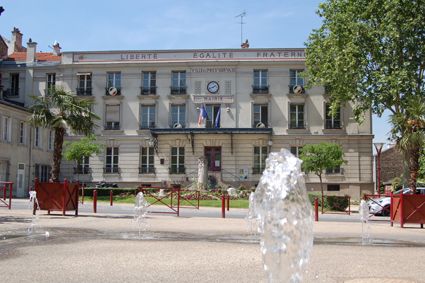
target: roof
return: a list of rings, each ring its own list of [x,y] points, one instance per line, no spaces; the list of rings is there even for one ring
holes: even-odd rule
[[[39,62],[47,62],[51,61],[55,62],[59,62],[61,57],[53,54],[49,52],[37,52],[36,55],[36,60]],[[27,53],[25,52],[15,52],[10,55],[3,61],[18,61],[25,62],[26,60]]]
[[[0,99],[0,104],[17,109],[27,112],[29,112],[31,111],[22,104],[24,103],[21,103],[9,100],[4,99]]]

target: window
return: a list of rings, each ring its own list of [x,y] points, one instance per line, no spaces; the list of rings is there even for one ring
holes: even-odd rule
[[[11,80],[11,84],[10,93],[9,91],[8,96],[19,96],[19,73],[14,73],[10,75]]]
[[[170,173],[173,174],[184,174],[185,172],[185,168],[184,164],[185,158],[185,151],[184,147],[172,147],[171,150],[171,164]]]
[[[340,167],[336,167],[334,168],[327,168],[326,170],[326,174],[341,174],[341,169]]]
[[[327,191],[340,191],[340,185],[338,184],[328,184],[327,187]]]
[[[36,178],[38,178],[40,182],[48,182],[50,177],[51,167],[50,165],[35,164],[35,171],[34,173]]]
[[[220,109],[220,105],[206,105],[205,108],[207,112],[208,118],[207,116],[205,127],[208,128],[220,128],[220,124],[221,120],[220,115],[221,110]]]
[[[155,105],[141,105],[140,110],[140,129],[144,129],[153,128],[155,127]]]
[[[338,108],[335,115],[332,115],[330,106],[332,106],[328,103],[326,103],[325,108],[325,129],[340,129],[341,127],[341,109],[339,106]]]
[[[89,174],[90,170],[89,163],[89,157],[87,156],[85,157],[84,157],[80,160],[77,163],[77,167],[75,171],[75,174]]]
[[[142,72],[142,78],[143,82],[141,95],[142,94],[143,95],[156,94],[156,72]]]
[[[40,127],[35,127],[34,132],[34,146],[38,148],[41,148],[42,146],[41,130]]]
[[[171,105],[171,127],[185,127],[185,113],[186,109],[184,104],[182,105]]]
[[[141,148],[140,161],[140,167],[139,172],[140,174],[155,173],[154,162],[154,147],[143,147]]]
[[[19,125],[19,134],[18,141],[19,139],[19,144],[25,144],[26,142],[26,127],[24,122],[20,122]]]
[[[120,128],[120,105],[118,104],[116,105],[105,105],[105,122],[106,122],[105,126],[105,130],[119,130]]]
[[[108,73],[107,74],[107,84],[106,95],[112,95],[110,92],[110,88],[115,88],[117,89],[117,93],[113,95],[120,95],[121,87],[121,73],[119,72],[110,72]]]
[[[290,107],[290,129],[303,129],[304,127],[304,104],[291,104]]]
[[[299,158],[302,148],[301,146],[291,146],[290,151],[293,155]]]
[[[254,149],[254,161],[253,174],[260,174],[264,171],[265,167],[265,163],[267,156],[268,151],[266,146],[258,147],[260,146],[255,146]]]
[[[51,91],[53,91],[55,87],[56,81],[56,74],[54,73],[48,73],[47,76],[47,82],[46,86],[47,86],[46,90],[46,94],[51,94]]]
[[[186,71],[173,71],[172,74],[171,90],[171,94],[186,94]]]
[[[268,70],[254,70],[254,76],[253,93],[268,93]]]
[[[54,134],[53,130],[49,130],[48,143],[48,150],[53,150],[54,140]]]
[[[293,86],[298,85],[304,86],[304,79],[301,75],[301,73],[305,70],[299,69],[300,70],[295,70],[291,69],[290,72],[290,82],[291,90]]]
[[[119,169],[118,165],[119,159],[119,148],[117,147],[107,147],[106,154],[106,164],[105,162],[106,167],[104,168],[104,172],[107,173],[119,173]]]
[[[90,73],[79,73],[78,76],[78,82],[77,95],[86,96],[91,96],[92,94],[92,74]]]
[[[3,117],[3,126],[2,124],[3,130],[2,135],[2,139],[7,142],[11,142],[11,118],[9,117]]]
[[[268,125],[268,105],[254,104],[253,107],[253,127],[267,127]]]

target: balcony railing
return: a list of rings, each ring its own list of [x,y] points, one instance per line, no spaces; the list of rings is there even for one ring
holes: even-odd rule
[[[105,90],[106,91],[105,94],[107,96],[117,96],[121,95],[121,88],[119,87],[106,87]],[[114,93],[112,88],[115,88],[116,89],[116,93],[115,91]]]
[[[92,96],[92,88],[76,88],[76,92],[77,96]]]
[[[107,166],[103,168],[103,173],[108,174],[119,174],[120,172],[120,168],[117,166]]]
[[[142,86],[141,89],[141,93],[139,94],[144,95],[156,95],[156,88],[157,88],[156,86],[146,87]]]
[[[151,166],[147,167],[149,166],[141,166],[143,167],[139,167],[139,174],[155,174],[155,167]]]
[[[120,123],[118,122],[106,122],[104,129],[107,130],[120,130]]]
[[[252,127],[255,128],[267,128],[268,126],[268,122],[266,121],[254,121]]]
[[[89,174],[91,173],[91,169],[87,166],[80,166],[72,168],[74,169],[74,174]]]
[[[288,85],[289,89],[289,92],[290,94],[294,94],[294,87],[297,85]],[[305,92],[304,86],[302,85],[300,85],[302,89],[301,94],[304,94]]]
[[[172,174],[185,174],[185,167],[183,166],[171,166],[169,169],[169,173]]]
[[[186,94],[187,92],[187,88],[186,86],[174,87],[176,86],[171,86],[170,88],[171,94],[176,95]]]
[[[289,129],[305,129],[305,127],[304,122],[300,122],[298,123],[290,123],[289,125]]]
[[[10,88],[12,89],[8,89],[3,92],[4,97],[15,97],[19,96],[19,88]]]
[[[252,92],[255,94],[268,94],[269,92],[269,86],[263,86],[253,85],[252,88]]]
[[[327,119],[325,123],[325,129],[341,129],[341,122],[337,120],[335,120]]]

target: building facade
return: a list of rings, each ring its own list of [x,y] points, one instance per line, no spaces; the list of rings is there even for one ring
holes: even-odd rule
[[[346,163],[342,167],[328,170],[324,178],[325,188],[333,194],[348,194],[357,199],[363,191],[373,191],[372,165],[372,143],[371,118],[368,114],[363,125],[355,122],[350,104],[341,105],[335,116],[330,115],[328,98],[323,87],[304,88],[305,82],[300,73],[305,69],[305,49],[250,49],[125,51],[69,52],[60,53],[59,44],[54,52],[60,60],[37,60],[36,44],[29,41],[26,52],[25,65],[21,71],[25,87],[16,99],[28,106],[31,102],[28,95],[45,95],[50,86],[61,87],[84,99],[95,101],[94,110],[101,118],[95,131],[99,143],[104,144],[104,151],[98,156],[91,157],[76,164],[64,162],[62,168],[62,177],[73,178],[78,174],[79,179],[86,182],[106,181],[119,183],[123,186],[170,183],[187,185],[197,178],[198,158],[205,157],[207,161],[209,180],[237,186],[241,184],[248,187],[257,184],[265,165],[265,158],[269,152],[286,148],[296,155],[305,143],[334,142],[343,146]],[[307,190],[320,190],[319,180],[313,175],[307,175]],[[11,66],[2,66],[1,71],[3,77],[13,78]],[[70,135],[66,139],[74,140],[80,137]]]

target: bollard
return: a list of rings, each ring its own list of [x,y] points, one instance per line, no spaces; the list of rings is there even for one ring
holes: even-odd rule
[[[318,222],[319,220],[318,205],[318,198],[315,198],[314,203],[315,217],[315,221]]]
[[[227,195],[227,211],[229,211],[230,205],[230,195]]]
[[[95,190],[97,189],[93,190],[93,212],[96,213],[97,213],[97,190]]]
[[[113,190],[110,190],[110,206],[113,206]]]
[[[222,211],[222,218],[225,218],[225,195],[223,194],[221,198],[222,202],[222,207],[221,205]]]

